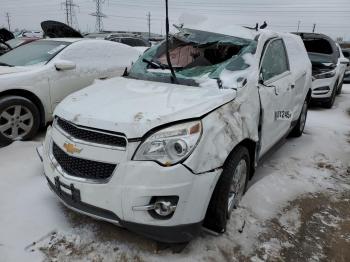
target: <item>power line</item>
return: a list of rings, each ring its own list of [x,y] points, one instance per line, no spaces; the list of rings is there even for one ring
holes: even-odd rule
[[[94,0],[96,3],[96,12],[89,14],[96,17],[96,23],[95,28],[96,32],[101,32],[103,29],[103,23],[102,18],[106,18],[107,17],[106,15],[102,13],[102,6],[105,1],[106,0]]]
[[[150,11],[147,15],[148,27],[148,39],[152,38],[151,37],[151,14]]]

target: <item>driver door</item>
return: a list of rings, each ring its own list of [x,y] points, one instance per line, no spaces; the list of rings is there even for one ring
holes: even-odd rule
[[[260,80],[258,85],[262,111],[261,142],[261,149],[260,154],[262,155],[268,151],[272,147],[288,132],[291,126],[293,105],[292,88],[294,84],[292,80],[287,53],[283,40],[280,37],[269,41],[266,45],[260,66]]]

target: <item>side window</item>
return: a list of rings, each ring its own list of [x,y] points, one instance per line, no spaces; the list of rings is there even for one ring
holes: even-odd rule
[[[268,80],[289,70],[289,64],[287,54],[282,40],[280,39],[276,39],[278,40],[273,40],[268,46],[265,52],[262,63],[261,70],[262,75],[264,80]]]
[[[134,40],[131,38],[122,38],[121,41],[122,43],[130,46],[135,46]]]

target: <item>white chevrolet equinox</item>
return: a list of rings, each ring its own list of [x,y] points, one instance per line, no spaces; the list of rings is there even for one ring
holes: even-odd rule
[[[220,233],[225,232],[227,222],[234,208],[238,206],[257,165],[262,156],[287,135],[300,136],[304,129],[311,92],[311,64],[300,36],[263,31],[257,31],[230,26],[220,28],[214,32],[203,28],[178,28],[179,32],[171,36],[168,53],[165,42],[151,48],[134,64],[127,76],[98,82],[67,97],[55,110],[53,126],[49,128],[42,148],[39,152],[43,159],[45,174],[50,188],[66,206],[78,212],[113,223],[150,238],[169,243],[188,242],[198,234],[203,227]]]

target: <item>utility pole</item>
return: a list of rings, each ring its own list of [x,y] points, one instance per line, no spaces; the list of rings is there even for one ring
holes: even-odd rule
[[[299,19],[298,23],[297,32],[299,32],[301,21]]]
[[[10,15],[7,11],[6,15],[8,26],[8,30],[11,31],[10,19]]]
[[[313,24],[313,28],[312,32],[314,33],[316,28],[316,23]]]
[[[74,23],[76,23],[76,27],[78,27],[78,22],[76,17],[74,8],[79,6],[75,4],[74,5],[73,0],[64,0],[66,1],[61,4],[65,6],[66,22],[66,24],[72,27],[74,27]]]
[[[149,12],[147,16],[148,24],[148,41],[151,37],[151,13]]]
[[[102,18],[106,18],[107,17],[106,15],[102,13],[102,6],[105,1],[106,0],[94,0],[96,3],[96,12],[89,14],[96,17],[96,23],[95,28],[96,32],[101,32],[103,29],[103,23]]]

